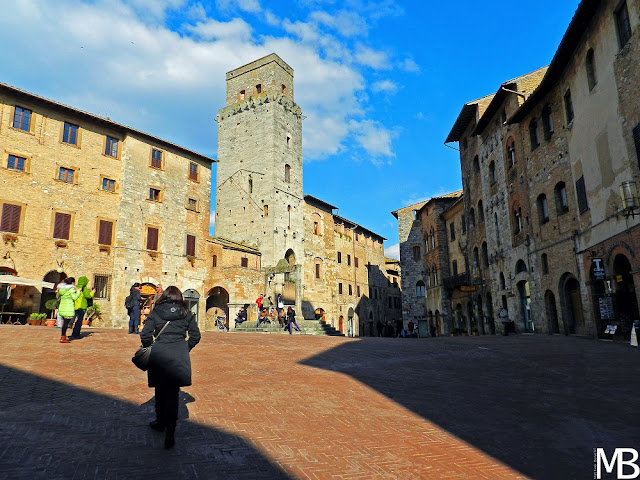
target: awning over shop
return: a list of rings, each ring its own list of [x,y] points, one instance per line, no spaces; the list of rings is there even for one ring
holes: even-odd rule
[[[53,283],[36,280],[29,279],[17,276],[9,275],[0,275],[0,284],[18,285],[25,286],[31,286],[41,288],[48,288],[53,289],[55,285]]]

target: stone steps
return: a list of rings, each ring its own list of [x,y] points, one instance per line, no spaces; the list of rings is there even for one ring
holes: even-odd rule
[[[235,328],[231,328],[230,332],[235,333],[256,333],[279,334],[289,334],[289,331],[280,326],[277,320],[272,320],[270,324],[261,323],[260,327],[256,328],[256,321],[247,321]],[[297,322],[301,332],[293,332],[298,334],[313,335],[340,336],[345,336],[334,328],[324,322],[317,320],[302,320]]]

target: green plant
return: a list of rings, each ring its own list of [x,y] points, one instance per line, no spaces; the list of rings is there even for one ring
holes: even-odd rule
[[[44,313],[31,313],[29,317],[30,320],[41,320],[46,319],[46,314]]]
[[[90,324],[95,318],[99,318],[101,313],[102,313],[99,305],[95,303],[94,304],[88,307],[85,312],[85,316],[84,316],[83,320],[88,321]]]

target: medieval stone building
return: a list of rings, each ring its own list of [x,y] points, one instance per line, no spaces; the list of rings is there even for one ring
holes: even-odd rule
[[[213,329],[216,315],[226,317],[227,323],[244,304],[252,305],[261,292],[275,300],[279,295],[305,319],[322,318],[342,333],[352,335],[374,335],[376,321],[385,320],[387,292],[398,293],[385,276],[384,238],[360,225],[337,215],[335,206],[303,193],[302,111],[294,102],[293,70],[274,53],[227,73],[226,103],[216,118],[219,128],[214,239],[208,236],[212,159],[140,131],[5,85],[0,86],[0,150],[2,158],[0,201],[2,209],[0,228],[7,251],[0,260],[0,272],[53,282],[64,277],[86,275],[97,289],[96,301],[103,309],[101,324],[122,327],[127,321],[123,303],[133,282],[179,286],[184,292],[203,329]],[[54,295],[52,290],[20,286],[11,294],[8,309],[26,312],[44,311],[44,301]],[[252,308],[249,319],[256,319]]]
[[[446,288],[439,300],[425,297],[426,309],[446,303],[448,289],[461,299],[452,324],[467,326],[454,328],[452,333],[500,333],[504,327],[496,320],[496,312],[505,307],[519,332],[576,334],[602,337],[608,324],[615,327],[617,336],[628,338],[632,321],[640,319],[636,289],[640,267],[637,254],[639,246],[637,181],[640,177],[640,100],[636,90],[640,74],[638,28],[640,24],[640,2],[582,0],[549,66],[503,83],[495,93],[464,105],[445,142],[459,143],[464,199],[463,223],[466,239],[457,245],[451,240],[458,230],[449,226],[449,257],[462,254],[466,264],[464,277],[450,265],[449,278],[442,279]],[[415,222],[410,226],[415,238],[405,235],[409,222],[398,220],[401,242],[409,240],[409,245],[400,251],[404,273],[413,277],[426,260],[406,250],[421,241]],[[452,207],[441,215],[449,224],[455,215]],[[417,301],[413,298],[404,308],[409,315]],[[405,209],[418,213],[425,203]],[[424,242],[430,238],[430,232],[422,232]],[[473,293],[464,300],[464,291]]]

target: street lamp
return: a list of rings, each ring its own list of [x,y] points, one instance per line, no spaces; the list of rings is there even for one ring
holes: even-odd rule
[[[640,210],[640,206],[638,200],[636,181],[628,181],[624,182],[620,185],[621,199],[622,197],[623,208],[625,216],[630,216],[634,217],[636,213]]]

